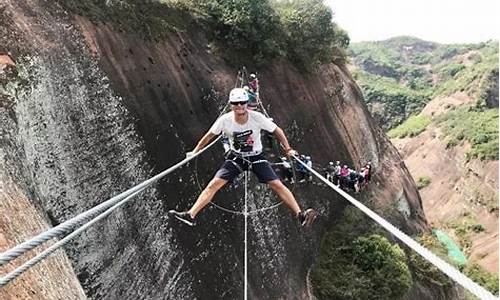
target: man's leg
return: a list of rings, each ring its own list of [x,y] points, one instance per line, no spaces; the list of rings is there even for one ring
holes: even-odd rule
[[[202,192],[199,196],[197,200],[188,212],[193,219],[194,219],[197,214],[212,200],[217,191],[221,189],[228,181],[222,178],[214,177]]]
[[[289,189],[278,179],[270,181],[269,180],[268,184],[270,187],[279,197],[294,213],[294,215],[297,215],[301,210],[295,198]]]

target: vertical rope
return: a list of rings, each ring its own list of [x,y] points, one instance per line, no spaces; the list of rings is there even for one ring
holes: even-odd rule
[[[244,203],[244,231],[245,229],[244,236],[244,300],[248,300],[248,253],[248,237],[247,233],[248,229],[248,202],[247,204],[248,196],[248,174],[249,170],[244,172],[245,178],[245,193],[244,198],[245,196]]]

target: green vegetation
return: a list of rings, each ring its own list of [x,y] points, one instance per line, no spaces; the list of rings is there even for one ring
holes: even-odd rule
[[[407,119],[404,123],[393,129],[388,132],[388,136],[391,138],[396,138],[413,137],[418,135],[425,130],[430,123],[432,119],[428,116],[424,115],[419,115],[417,116],[412,116]]]
[[[446,143],[448,147],[457,145],[464,140],[470,143],[472,147],[467,154],[467,158],[478,158],[482,160],[488,159],[493,160],[498,160],[499,154],[499,149],[498,145],[499,141],[498,120],[498,108],[488,109],[481,107],[460,107],[449,112],[437,118],[437,121],[443,133],[442,138],[446,139]]]
[[[409,260],[410,267],[416,279],[426,285],[444,287],[450,287],[453,285],[453,281],[439,269],[416,253],[413,250],[410,255],[410,262]],[[415,239],[415,240],[428,249],[433,253],[450,263],[452,263],[448,258],[446,249],[438,240],[434,235],[428,234],[423,234]]]
[[[62,5],[71,12],[84,16],[96,23],[104,23],[112,25],[117,30],[122,31],[137,35],[147,40],[159,40],[163,39],[176,30],[182,30],[186,28],[189,22],[193,20],[193,13],[189,9],[189,1],[148,1],[145,5],[145,1],[135,0],[116,1],[88,0],[58,0]]]
[[[463,92],[475,99],[479,106],[483,106],[491,99],[495,98],[498,88],[498,41],[493,41],[477,44],[466,44],[444,45],[424,41],[409,37],[399,37],[384,41],[355,43],[350,45],[349,52],[358,68],[354,77],[362,89],[369,109],[381,127],[387,130],[394,128],[411,116],[418,114],[421,110],[431,99],[441,96],[447,96],[457,92]]]
[[[419,237],[416,240],[430,251],[457,268],[474,281],[498,296],[498,275],[489,272],[477,264],[469,262],[466,265],[458,264],[453,260],[448,257],[447,249],[440,243],[436,236],[428,234],[424,234]],[[412,251],[410,258],[410,267],[415,277],[425,284],[430,284],[436,286],[452,287],[453,282],[448,276],[428,262],[419,255]],[[474,219],[467,213],[464,214],[469,221]]]
[[[460,217],[446,223],[444,228],[451,232],[455,235],[458,240],[458,243],[465,253],[469,254],[470,247],[472,247],[471,234],[479,232],[484,231],[484,226],[477,221],[476,217],[468,212],[464,212]]]
[[[429,91],[422,90],[413,90],[405,86],[398,83],[395,79],[391,78],[374,75],[370,75],[362,72],[354,74],[360,85],[363,91],[368,107],[372,113],[372,115],[384,129],[390,129],[400,124],[411,115],[419,112],[425,105],[428,101],[430,95]]]
[[[449,95],[456,92],[464,92],[475,98],[479,101],[484,102],[484,94],[492,82],[492,76],[498,73],[498,43],[488,43],[476,51],[473,46],[469,50],[470,54],[435,65],[433,72],[439,76],[439,81],[434,90],[434,96],[445,95]],[[464,61],[468,61],[470,65],[464,64]]]
[[[299,65],[308,68],[313,68],[332,59],[332,55],[344,59],[341,49],[347,48],[349,44],[349,38],[346,32],[331,22],[333,14],[330,8],[324,5],[323,0],[311,0],[307,1],[299,0],[294,0],[290,1],[279,1],[275,2],[275,8],[281,20],[284,35],[288,58]]]
[[[59,0],[67,9],[77,14],[83,15],[95,22],[108,22],[119,30],[138,35],[146,39],[158,41],[165,38],[171,31],[187,30],[192,24],[197,23],[199,28],[203,29],[208,37],[214,52],[219,54],[234,65],[251,64],[261,66],[277,58],[287,58],[302,70],[313,71],[318,65],[332,61],[343,62],[345,58],[345,49],[349,43],[349,36],[332,21],[333,11],[320,0],[290,0],[286,1],[268,0],[257,1],[251,0],[236,0],[232,1],[218,0],[190,0],[180,1],[174,0],[152,1],[127,0],[115,1],[87,0],[80,1],[70,0]]]
[[[424,188],[428,186],[431,182],[431,181],[430,177],[426,176],[420,176],[417,180],[416,185],[419,190]]]
[[[461,270],[464,274],[477,283],[488,290],[492,293],[498,296],[499,292],[499,279],[498,275],[489,272],[485,270],[477,264],[473,263],[467,265],[463,268]]]
[[[344,210],[344,217],[323,239],[319,258],[311,275],[315,294],[318,299],[397,299],[403,297],[408,291],[412,284],[412,278],[406,262],[406,256],[398,245],[392,243],[363,221],[363,214],[349,207]]]

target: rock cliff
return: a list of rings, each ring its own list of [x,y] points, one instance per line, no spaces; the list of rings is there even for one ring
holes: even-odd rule
[[[57,224],[136,184],[181,160],[217,117],[234,82],[236,70],[210,52],[203,34],[195,28],[170,34],[162,41],[148,42],[137,36],[115,30],[107,24],[95,24],[84,18],[69,14],[56,3],[38,0],[5,0],[0,6],[0,52],[8,53],[16,69],[2,80],[0,119],[2,129],[1,144],[4,171],[26,197],[40,219]],[[168,218],[167,211],[174,208],[184,209],[194,202],[200,187],[209,180],[222,160],[222,150],[214,148],[191,164],[179,170],[143,193],[134,201],[82,235],[64,249],[87,297],[95,299],[234,299],[243,297],[243,218],[210,207],[199,216],[200,226],[193,229],[181,226]],[[416,187],[397,151],[370,118],[359,90],[344,65],[323,65],[317,74],[303,75],[287,62],[277,62],[259,71],[262,87],[261,96],[269,112],[288,135],[292,145],[300,152],[310,154],[317,164],[325,164],[330,160],[340,160],[356,167],[371,159],[375,171],[373,183],[360,199],[410,235],[428,229]],[[294,191],[302,206],[317,208],[321,216],[310,234],[302,233],[288,211],[283,207],[251,216],[249,232],[249,296],[253,299],[307,299],[306,274],[314,260],[322,235],[333,224],[347,202],[330,190],[317,184],[297,186]],[[242,183],[227,188],[216,197],[216,203],[238,210],[243,206]],[[266,188],[252,181],[250,208],[264,207],[277,201]],[[65,289],[67,294],[58,298],[75,298],[80,288],[74,285]],[[10,209],[0,220],[1,225],[17,215],[16,209]],[[15,193],[6,188],[0,201],[4,202]],[[46,280],[57,281],[60,274],[48,271]],[[37,273],[30,271],[22,277],[37,280]],[[70,265],[66,264],[62,267],[75,282]],[[22,289],[28,286],[11,285],[6,289]],[[22,226],[17,231],[25,232],[29,229]],[[21,240],[25,235],[11,239]]]

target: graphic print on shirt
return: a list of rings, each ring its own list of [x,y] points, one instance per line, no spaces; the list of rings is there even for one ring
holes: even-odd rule
[[[249,152],[253,151],[254,139],[253,141],[252,135],[253,131],[251,130],[245,130],[247,131],[239,132],[233,132],[233,143],[235,150],[243,152]]]

